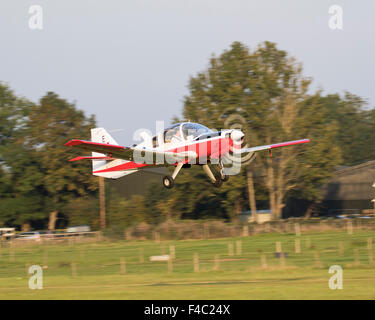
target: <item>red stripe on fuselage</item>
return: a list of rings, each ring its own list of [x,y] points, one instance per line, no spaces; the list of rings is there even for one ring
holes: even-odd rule
[[[168,152],[178,153],[191,151],[196,153],[199,158],[201,157],[214,158],[218,158],[222,155],[229,152],[230,147],[233,143],[232,140],[226,137],[221,137],[219,138],[215,137],[213,138],[204,140],[200,142],[196,142],[186,145],[178,147],[168,150]]]

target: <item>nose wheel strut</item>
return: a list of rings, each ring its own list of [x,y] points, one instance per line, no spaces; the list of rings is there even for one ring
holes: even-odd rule
[[[172,176],[166,175],[168,176],[164,176],[162,181],[165,188],[170,189],[174,187],[174,181],[179,172],[183,166],[183,163],[178,163],[173,172]]]
[[[203,169],[207,175],[210,179],[212,183],[215,187],[219,187],[221,186],[223,182],[221,174],[215,176],[212,172],[208,165],[207,164],[203,164],[205,165],[202,165]]]

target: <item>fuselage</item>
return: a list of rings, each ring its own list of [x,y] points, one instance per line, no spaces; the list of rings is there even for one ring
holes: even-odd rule
[[[243,133],[238,130],[229,129],[218,131],[214,131],[200,124],[188,122],[176,124],[160,132],[153,137],[149,136],[144,136],[143,142],[133,147],[136,149],[141,150],[145,149],[164,152],[180,153],[187,152],[194,152],[197,156],[193,159],[185,160],[185,164],[206,164],[214,159],[217,160],[229,153],[234,144],[233,141],[234,140],[243,138]],[[115,164],[113,161],[107,168],[102,168],[92,173],[100,173],[127,170],[132,170],[149,166],[161,166],[156,161],[150,164],[142,161],[128,161],[117,159]],[[233,138],[235,132],[235,139]],[[169,165],[165,163],[162,165]],[[176,165],[177,163],[171,164]]]

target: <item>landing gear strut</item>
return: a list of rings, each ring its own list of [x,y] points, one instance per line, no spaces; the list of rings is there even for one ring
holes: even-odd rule
[[[223,163],[221,161],[220,164],[219,163],[218,167],[219,165],[220,177],[223,182],[225,182],[229,180],[229,175],[225,174],[224,169]]]
[[[170,189],[174,187],[174,181],[179,172],[183,166],[184,165],[183,163],[179,163],[175,168],[174,172],[173,172],[172,176],[165,176],[162,181],[165,188]]]
[[[203,164],[205,165],[202,165],[203,169],[210,179],[212,183],[215,187],[219,187],[221,186],[223,181],[221,175],[217,175],[216,178],[207,164]]]

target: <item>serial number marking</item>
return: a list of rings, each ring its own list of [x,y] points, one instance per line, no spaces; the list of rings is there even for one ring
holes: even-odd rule
[[[226,314],[230,315],[230,310],[229,312],[230,305],[217,305],[219,306],[213,305],[189,305],[189,311],[188,309],[189,314],[195,314],[214,315],[218,314],[222,315]]]

